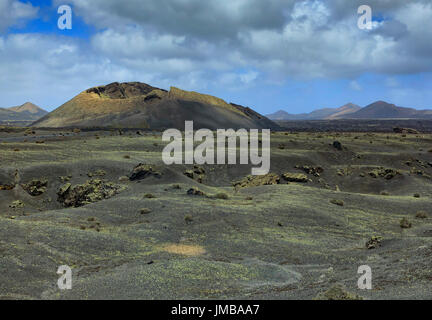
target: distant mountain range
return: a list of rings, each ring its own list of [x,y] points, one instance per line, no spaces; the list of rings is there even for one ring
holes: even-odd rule
[[[272,120],[325,120],[348,119],[432,119],[432,110],[418,110],[411,108],[397,107],[399,106],[382,101],[377,101],[363,108],[351,103],[349,103],[339,108],[328,108],[316,110],[310,113],[296,114],[290,114],[281,110],[275,113],[267,115],[268,118]]]
[[[186,91],[173,87],[169,91],[157,88],[144,83],[135,82],[121,83],[116,82],[107,85],[91,88],[82,92],[52,112],[31,125],[37,127],[100,127],[123,128],[140,128],[159,129],[170,128],[185,129],[185,120],[193,120],[195,129],[206,128],[210,129],[229,128],[237,129],[242,128],[258,129],[269,128],[280,128],[277,124],[249,108],[232,103],[228,103],[219,98],[195,92]]]
[[[249,108],[232,103],[228,103],[219,98],[194,92],[185,91],[173,87],[168,91],[137,82],[129,83],[114,83],[104,86],[91,88],[83,92],[50,113],[31,103],[27,102],[20,106],[8,108],[0,108],[0,123],[14,123],[31,124],[38,127],[120,127],[161,129],[162,128],[184,128],[184,120],[194,120],[195,129],[204,128],[214,129],[223,128],[278,128],[277,124],[272,121],[295,120],[326,120],[349,119],[432,119],[432,110],[419,110],[401,107],[382,101],[377,101],[363,108],[357,105],[350,103],[338,108],[329,108],[319,109],[309,113],[291,114],[281,110],[265,117]]]
[[[13,122],[16,121],[35,121],[48,114],[48,112],[33,104],[29,102],[22,104],[24,105],[8,108],[0,108],[0,121],[4,122],[9,121]]]

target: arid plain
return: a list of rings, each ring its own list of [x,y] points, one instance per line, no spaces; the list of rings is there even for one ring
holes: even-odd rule
[[[102,131],[54,129],[2,128],[0,135],[0,296],[4,299],[229,299],[237,298],[254,299],[432,299],[432,200],[432,134],[297,132],[271,132],[271,173],[263,177],[249,177],[250,165],[165,166],[160,155],[164,146],[160,132],[115,129]],[[62,291],[57,288],[57,267],[67,265],[73,269],[73,289]],[[373,290],[359,290],[357,268],[369,264],[373,273]]]

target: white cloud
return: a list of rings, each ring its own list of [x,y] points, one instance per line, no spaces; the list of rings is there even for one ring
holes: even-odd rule
[[[0,0],[0,32],[4,31],[8,28],[12,26],[21,24],[28,19],[35,18],[38,12],[38,8],[34,7],[29,2],[25,3],[15,0]]]
[[[241,81],[245,84],[249,84],[257,79],[259,73],[254,71],[249,71],[249,72],[242,74],[239,75]]]
[[[187,89],[196,90],[205,88],[213,77],[207,74],[208,70],[204,68],[205,60],[200,68],[194,61],[187,58],[183,59],[178,59],[173,56],[160,59],[151,54],[137,59],[119,54],[119,56],[105,54],[91,47],[84,45],[80,40],[72,38],[38,34],[11,34],[0,39],[0,82],[2,94],[2,107],[6,107],[19,104],[29,100],[48,108],[57,107],[80,92],[90,87],[116,81],[140,81],[164,88],[168,88],[172,85]]]
[[[354,80],[350,82],[350,88],[353,90],[357,91],[361,91],[362,89],[361,85],[356,81]]]
[[[285,78],[309,79],[318,78],[354,78],[365,73],[382,73],[391,75],[413,73],[432,70],[432,42],[426,41],[432,34],[432,6],[427,0],[414,0],[408,3],[404,0],[387,0],[371,5],[375,15],[381,14],[386,18],[382,21],[375,21],[373,31],[360,30],[357,26],[357,7],[364,3],[359,0],[348,1],[342,0],[315,0],[311,1],[297,0],[206,0],[132,0],[120,2],[116,0],[69,0],[74,7],[74,14],[83,17],[87,23],[103,29],[92,38],[92,46],[98,54],[126,67],[137,68],[151,68],[150,64],[158,64],[161,72],[168,72],[168,78],[179,72],[199,72],[203,74],[216,71],[227,73],[240,68],[257,70],[264,75],[263,79],[279,81]],[[60,0],[54,2],[60,4]]]
[[[197,0],[130,0],[126,1],[110,0],[68,0],[74,7],[74,12],[82,16],[86,22],[101,28],[112,28],[131,24],[146,27],[150,26],[163,33],[178,35],[186,35],[202,39],[210,39],[214,40],[228,38],[234,39],[239,31],[246,29],[277,29],[283,26],[286,20],[285,11],[290,10],[295,0]],[[55,0],[55,4],[61,4],[63,0]]]
[[[37,100],[42,98],[41,90],[52,90],[63,100],[88,87],[114,81],[142,81],[166,88],[172,85],[197,90],[217,85],[232,87],[251,87],[259,81],[279,84],[289,79],[354,79],[365,73],[380,73],[393,77],[398,75],[432,71],[432,42],[427,40],[432,37],[432,4],[424,0],[413,0],[408,3],[404,0],[381,1],[373,5],[374,14],[385,13],[385,20],[375,23],[374,30],[367,32],[357,27],[357,7],[363,3],[359,0],[306,1],[284,0],[145,0],[118,1],[114,0],[70,0],[75,15],[83,18],[97,30],[88,43],[80,39],[33,34],[17,34],[0,37],[0,78],[2,89],[12,100],[27,92]],[[0,30],[35,16],[37,10],[32,5],[14,0],[0,0]],[[353,80],[349,86],[356,91],[361,87]],[[56,0],[53,4],[63,4],[61,0]],[[57,100],[51,104],[59,105]]]

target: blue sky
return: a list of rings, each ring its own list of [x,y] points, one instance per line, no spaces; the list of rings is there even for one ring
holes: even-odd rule
[[[357,25],[358,15],[357,10],[363,1],[320,0],[312,1],[284,0],[165,0],[127,1],[105,0],[36,1],[0,0],[0,88],[3,108],[31,101],[51,111],[87,88],[116,81],[140,81],[167,89],[171,86],[216,95],[228,101],[252,107],[265,115],[282,109],[292,113],[309,112],[317,108],[338,107],[349,102],[364,106],[377,100],[384,100],[398,105],[420,109],[432,109],[432,6],[430,1],[420,0],[369,1],[374,17],[373,30],[360,30]],[[59,30],[57,7],[65,4],[70,5],[73,13],[72,30]]]

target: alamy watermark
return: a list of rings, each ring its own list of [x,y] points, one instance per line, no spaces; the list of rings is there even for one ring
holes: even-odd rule
[[[185,126],[184,139],[181,131],[176,129],[169,129],[164,132],[161,139],[166,142],[171,142],[163,149],[162,156],[162,160],[166,165],[179,164],[237,164],[237,141],[240,140],[239,151],[240,164],[251,164],[258,167],[253,167],[251,171],[251,175],[264,175],[268,173],[270,169],[270,129],[262,129],[261,135],[258,129],[251,129],[249,132],[245,129],[240,129],[236,131],[233,129],[218,129],[216,132],[216,139],[213,131],[206,129],[201,129],[194,132],[193,125],[193,121],[185,121]],[[195,142],[201,142],[198,146],[194,147]],[[261,155],[259,153],[261,144]]]
[[[372,8],[368,5],[362,5],[358,7],[357,12],[360,16],[357,23],[359,29],[366,30],[373,30],[372,15]],[[58,7],[57,13],[61,15],[58,20],[57,25],[60,30],[72,30],[72,8],[68,5],[62,5]]]
[[[371,290],[372,288],[372,270],[370,266],[366,265],[361,265],[363,266],[358,267],[358,274],[362,274],[358,280],[358,288],[361,290]]]
[[[68,5],[61,5],[58,9],[58,14],[62,14],[61,15],[58,20],[57,24],[59,29],[62,30],[71,30],[72,28],[72,8]]]
[[[71,290],[72,288],[72,270],[69,266],[65,265],[63,265],[58,268],[57,273],[57,274],[61,275],[57,282],[58,288],[61,290]]]
[[[367,29],[368,30],[372,30],[373,26],[372,21],[372,9],[370,6],[366,5],[361,5],[358,9],[358,14],[361,15],[358,20],[358,28],[363,30]]]

